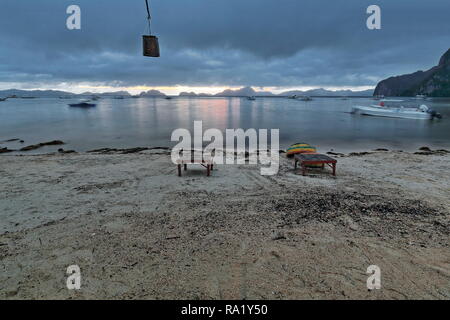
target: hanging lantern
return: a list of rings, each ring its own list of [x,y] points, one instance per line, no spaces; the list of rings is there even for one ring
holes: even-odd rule
[[[148,27],[149,35],[143,35],[143,54],[144,56],[153,57],[160,57],[160,54],[158,38],[156,36],[152,35],[151,28],[151,18],[148,0],[144,0],[146,1],[146,7],[148,16],[147,17],[148,23]]]
[[[156,36],[150,35],[144,35],[143,38],[143,54],[144,56],[153,57],[160,57],[159,44],[158,39]]]

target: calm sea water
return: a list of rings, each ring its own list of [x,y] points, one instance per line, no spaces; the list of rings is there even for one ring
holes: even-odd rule
[[[353,115],[349,113],[353,105],[367,105],[375,103],[372,99],[353,98],[348,100],[336,98],[316,98],[312,101],[305,102],[283,98],[259,98],[255,101],[239,98],[186,98],[178,97],[171,100],[156,98],[129,99],[119,100],[105,98],[98,101],[97,107],[89,109],[70,108],[67,104],[78,100],[46,99],[11,99],[0,103],[0,141],[16,138],[25,140],[24,145],[17,142],[1,143],[0,146],[15,149],[23,146],[56,139],[66,141],[65,150],[72,149],[82,151],[105,147],[121,148],[143,146],[174,146],[170,139],[172,131],[177,128],[192,129],[194,120],[203,120],[204,130],[211,128],[225,129],[230,128],[280,129],[280,145],[283,149],[294,142],[307,142],[318,147],[320,151],[334,150],[339,151],[369,150],[375,148],[382,148],[412,150],[424,145],[438,148],[450,148],[450,98],[423,102],[445,116],[442,120],[431,121],[383,118]],[[58,146],[40,148],[32,153],[43,153],[58,150]],[[416,106],[419,102],[412,101]]]

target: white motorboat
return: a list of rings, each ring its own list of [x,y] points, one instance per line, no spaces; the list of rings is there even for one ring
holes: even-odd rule
[[[384,103],[380,103],[380,105],[362,106],[354,106],[352,109],[352,113],[357,114],[372,116],[409,119],[430,120],[436,118],[440,119],[441,115],[435,111],[430,109],[426,105],[422,105],[418,108],[414,108],[401,106],[397,107],[389,107],[384,105]]]

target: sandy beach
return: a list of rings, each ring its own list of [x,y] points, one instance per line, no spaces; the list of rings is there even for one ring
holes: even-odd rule
[[[5,155],[0,157],[0,299],[6,299],[338,299],[450,299],[450,153],[418,154],[396,151],[372,151],[368,154],[338,155],[337,177],[315,170],[304,176],[294,171],[292,161],[281,155],[280,172],[275,176],[260,176],[258,165],[218,165],[209,178],[202,167],[193,167],[179,178],[166,150],[149,150],[131,154],[117,152],[34,155]],[[81,267],[82,285],[80,290],[68,290],[66,286],[66,267],[76,264]],[[379,265],[382,275],[382,289],[370,291],[366,288],[367,268],[371,265]]]

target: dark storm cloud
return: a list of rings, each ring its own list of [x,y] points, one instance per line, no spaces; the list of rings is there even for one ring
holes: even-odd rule
[[[409,72],[429,67],[437,63],[439,56],[450,47],[450,26],[448,22],[449,0],[338,0],[156,0],[150,1],[153,13],[153,29],[160,38],[162,57],[158,59],[142,58],[140,36],[146,32],[145,0],[0,0],[0,82],[24,82],[36,84],[51,84],[61,82],[97,82],[114,85],[182,85],[328,86],[345,86],[374,85],[378,79],[394,74]],[[66,8],[73,3],[82,8],[82,31],[70,31],[65,28]],[[366,28],[366,7],[376,3],[382,7],[382,30],[372,32]]]

